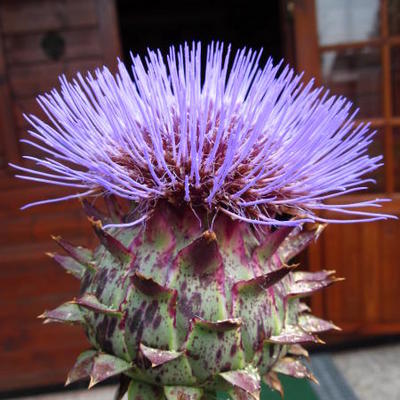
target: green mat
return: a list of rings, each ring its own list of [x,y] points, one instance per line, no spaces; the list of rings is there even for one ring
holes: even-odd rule
[[[293,378],[283,375],[278,375],[282,383],[284,388],[285,400],[319,400],[319,399],[314,392],[311,387],[312,383],[304,379],[297,379]],[[281,400],[280,394],[278,392],[270,390],[266,385],[262,385],[261,400]],[[230,397],[225,394],[221,393],[218,396],[218,400],[230,400]]]
[[[283,385],[285,395],[284,400],[351,400],[358,400],[358,398],[345,378],[334,364],[332,357],[329,353],[320,353],[311,355],[311,364],[309,361],[308,366],[313,372],[320,384],[319,386],[304,379],[296,379],[280,374],[279,377]],[[266,385],[262,385],[261,400],[281,400],[279,392],[270,390]],[[218,397],[218,400],[229,400],[228,396],[221,393]]]
[[[319,400],[319,399],[314,392],[310,386],[314,384],[305,379],[297,379],[289,377],[284,375],[279,376],[284,388],[285,400]],[[281,400],[280,394],[278,392],[270,390],[265,384],[262,388],[261,400]]]

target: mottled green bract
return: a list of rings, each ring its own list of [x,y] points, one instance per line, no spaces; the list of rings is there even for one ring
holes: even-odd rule
[[[90,377],[90,386],[118,374],[122,379],[117,396],[119,400],[127,392],[130,400],[164,399],[175,400],[216,399],[217,393],[226,392],[233,399],[259,399],[262,380],[274,390],[283,391],[277,373],[314,379],[301,360],[307,353],[300,343],[320,341],[314,333],[334,328],[333,324],[314,317],[299,299],[334,282],[333,271],[300,272],[289,261],[321,232],[323,226],[314,224],[297,227],[264,228],[257,230],[250,224],[233,220],[222,214],[210,222],[204,211],[196,213],[188,207],[176,207],[160,201],[147,223],[134,227],[103,230],[103,224],[123,219],[121,211],[103,215],[85,201],[84,206],[101,244],[93,251],[73,246],[60,238],[55,238],[68,255],[52,255],[64,268],[82,281],[80,294],[76,299],[42,315],[48,321],[58,321],[83,325],[92,348],[79,356],[68,377],[68,383]]]

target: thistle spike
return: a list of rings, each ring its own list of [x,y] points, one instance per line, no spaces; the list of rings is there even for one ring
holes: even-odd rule
[[[341,331],[341,328],[337,326],[330,321],[323,320],[310,314],[300,314],[298,322],[302,329],[308,332],[313,333],[324,332],[330,330],[334,330]]]
[[[298,304],[298,311],[300,314],[303,313],[307,312],[311,312],[311,308],[305,303],[300,301]]]
[[[267,231],[265,237],[262,242],[260,246],[255,250],[253,254],[253,258],[259,260],[260,264],[261,262],[267,263],[269,259],[273,256],[289,234],[293,231],[294,227],[288,226],[283,226],[271,233]]]
[[[310,223],[306,224],[302,227],[297,227],[295,233],[293,230],[291,233],[282,243],[277,252],[279,257],[282,261],[287,263],[294,257],[306,248],[311,242],[316,240],[325,228],[327,224]]]
[[[238,370],[223,372],[219,374],[221,377],[232,385],[242,390],[256,399],[259,399],[260,391],[260,378],[256,369],[254,369],[249,366],[247,369],[242,370]]]
[[[336,282],[344,280],[343,278],[338,278],[334,276],[336,271],[331,271],[324,270],[317,272],[294,272],[294,281],[291,285],[290,289],[288,293],[288,297],[301,297],[308,296],[315,292],[320,290]]]
[[[284,391],[283,386],[278,377],[277,373],[273,371],[269,372],[263,376],[263,381],[272,389],[279,392],[280,395],[283,400],[284,396]]]
[[[105,314],[122,318],[123,313],[117,309],[114,308],[101,303],[94,294],[86,293],[84,295],[72,301],[71,304],[76,304],[82,307],[97,313]]]
[[[79,355],[74,365],[70,371],[67,379],[65,383],[65,386],[77,381],[88,378],[90,375],[97,352],[96,350],[87,350]]]
[[[79,199],[81,203],[81,205],[84,211],[88,218],[90,218],[95,221],[100,221],[103,226],[109,222],[109,218],[97,208],[86,199]]]
[[[44,323],[57,322],[75,324],[85,324],[84,317],[81,310],[78,305],[73,302],[67,302],[50,311],[46,311],[42,314],[37,317],[44,320],[43,324]]]
[[[109,195],[104,197],[104,200],[109,214],[112,222],[115,223],[122,223],[124,218],[123,219],[124,215],[123,211],[119,205],[117,200],[115,196],[111,194]]]
[[[132,368],[131,364],[117,357],[107,354],[98,353],[95,357],[93,361],[93,365],[90,374],[90,378],[89,389],[101,382],[111,377],[127,371]]]
[[[315,377],[299,360],[289,357],[285,357],[278,361],[273,367],[273,371],[287,375],[297,378],[306,378],[317,384],[319,384],[318,380]]]
[[[280,333],[279,335],[274,335],[266,340],[271,343],[282,344],[292,344],[309,342],[320,343],[325,343],[321,339],[305,331],[299,326],[286,326]]]
[[[150,361],[153,368],[163,364],[171,361],[181,356],[182,356],[183,352],[169,351],[162,350],[158,349],[155,349],[148,347],[141,343],[139,347],[143,355]]]
[[[85,266],[89,266],[90,267],[93,260],[93,253],[89,249],[79,246],[74,246],[60,236],[56,236],[52,235],[52,239],[56,241],[58,245],[59,245],[74,259],[78,262]]]
[[[47,255],[53,259],[60,265],[69,273],[78,279],[82,279],[87,268],[87,265],[84,265],[79,262],[78,262],[73,258],[69,256],[63,256],[58,254],[47,252],[46,255]]]
[[[131,254],[129,250],[116,238],[105,231],[104,230],[102,224],[100,220],[95,220],[89,216],[89,220],[96,234],[100,241],[114,257],[115,257],[123,264],[130,260]]]
[[[297,356],[302,356],[306,358],[307,359],[309,359],[309,353],[305,348],[298,344],[293,344],[288,347],[288,353]]]
[[[256,287],[265,290],[272,286],[281,280],[290,272],[294,269],[298,267],[298,264],[294,264],[290,265],[285,265],[275,270],[265,274],[246,281],[240,281],[234,284],[232,290],[233,294],[233,298],[238,295],[239,291],[244,290],[248,288]]]

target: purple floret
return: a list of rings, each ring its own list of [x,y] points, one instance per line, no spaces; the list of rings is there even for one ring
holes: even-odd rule
[[[374,135],[367,123],[355,124],[352,104],[344,97],[331,96],[322,88],[315,88],[312,81],[306,83],[291,69],[269,59],[264,67],[259,65],[261,51],[241,49],[231,60],[229,46],[225,51],[223,44],[213,43],[208,46],[205,67],[201,65],[201,47],[200,43],[171,49],[165,59],[160,53],[149,50],[144,62],[138,56],[132,57],[132,79],[122,61],[118,65],[118,72],[115,76],[105,67],[83,77],[80,73],[71,83],[64,76],[60,78],[61,89],[37,97],[50,122],[45,122],[32,115],[25,116],[34,129],[29,131],[34,140],[22,140],[45,152],[46,158],[24,157],[36,162],[38,170],[12,165],[23,173],[19,178],[76,188],[81,192],[61,198],[29,203],[25,207],[85,196],[114,195],[136,202],[141,209],[150,212],[159,199],[166,199],[196,207],[203,206],[213,214],[222,212],[253,224],[270,225],[296,225],[306,222],[337,222],[372,221],[386,219],[388,215],[359,211],[360,206],[377,207],[386,199],[378,199],[352,204],[325,204],[326,199],[366,189],[368,184],[375,181],[364,176],[381,165],[382,157],[370,157],[367,151]],[[351,219],[324,219],[319,215],[320,210],[355,216]],[[145,220],[146,214],[129,225]]]

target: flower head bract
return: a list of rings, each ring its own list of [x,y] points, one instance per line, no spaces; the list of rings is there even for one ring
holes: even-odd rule
[[[55,89],[37,99],[50,120],[45,122],[32,115],[26,116],[33,128],[30,132],[34,140],[24,141],[45,152],[46,158],[26,157],[36,162],[38,170],[14,166],[25,174],[19,178],[72,187],[80,191],[62,198],[45,200],[27,206],[82,196],[114,195],[136,202],[142,211],[141,218],[126,223],[133,224],[145,220],[158,200],[163,199],[176,203],[185,202],[197,207],[204,207],[213,214],[221,212],[250,223],[265,225],[296,225],[306,222],[348,222],[384,219],[389,216],[358,210],[363,206],[379,206],[380,199],[352,204],[324,204],[326,199],[364,189],[371,180],[365,175],[381,165],[381,157],[370,157],[367,151],[374,135],[365,123],[356,124],[352,104],[344,97],[331,96],[322,88],[315,88],[312,81],[303,84],[302,75],[269,59],[263,67],[259,65],[261,52],[243,49],[231,57],[230,47],[225,51],[223,44],[214,43],[208,46],[203,69],[201,44],[185,45],[176,50],[173,46],[165,59],[159,51],[149,51],[144,61],[138,56],[132,57],[132,75],[121,61],[115,76],[105,67],[83,77],[80,73],[71,83],[61,77],[61,91]],[[347,219],[324,219],[319,214],[321,209],[354,216]]]

